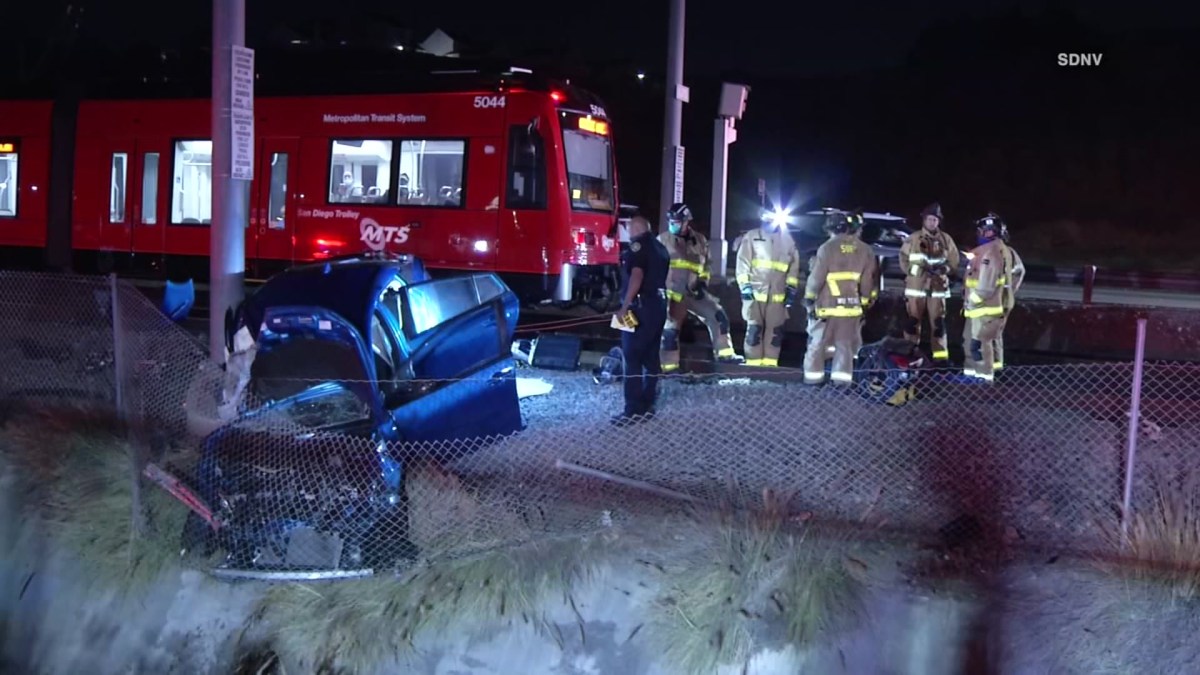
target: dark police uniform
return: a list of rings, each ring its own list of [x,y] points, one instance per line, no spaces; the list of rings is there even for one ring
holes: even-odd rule
[[[621,297],[627,292],[631,272],[635,268],[643,269],[643,281],[629,308],[637,318],[638,324],[634,332],[622,332],[622,349],[624,357],[624,413],[615,420],[621,422],[635,415],[643,415],[653,412],[661,368],[659,348],[667,314],[666,282],[669,270],[670,252],[650,231],[630,241],[628,249],[622,257],[623,283]]]

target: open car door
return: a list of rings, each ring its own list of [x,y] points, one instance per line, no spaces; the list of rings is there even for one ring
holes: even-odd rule
[[[385,407],[389,410],[402,440],[413,442],[455,439],[465,442],[513,433],[523,428],[516,384],[515,363],[510,351],[519,308],[517,296],[494,274],[479,274],[426,281],[403,288],[401,309],[404,343],[398,377],[385,395]],[[482,444],[473,444],[463,450],[472,451]]]

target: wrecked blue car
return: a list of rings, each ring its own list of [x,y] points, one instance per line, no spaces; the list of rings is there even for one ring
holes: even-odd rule
[[[414,459],[446,460],[478,449],[488,440],[523,429],[511,347],[520,309],[515,294],[493,273],[432,279],[410,260],[356,258],[298,267],[271,279],[242,305],[230,323],[230,346],[237,331],[249,331],[256,348],[247,389],[250,403],[238,418],[205,438],[194,484],[203,508],[194,510],[184,538],[184,548],[222,549],[228,567],[243,570],[345,570],[389,565],[416,553],[408,538],[404,464]]]

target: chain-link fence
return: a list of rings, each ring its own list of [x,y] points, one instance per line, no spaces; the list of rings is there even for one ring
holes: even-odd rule
[[[1007,367],[991,385],[965,381],[951,371],[859,372],[853,387],[808,387],[790,370],[752,377],[662,378],[656,416],[626,427],[609,424],[621,406],[621,387],[598,386],[585,374],[517,369],[515,379],[542,378],[553,390],[520,400],[525,429],[505,437],[406,443],[414,428],[382,428],[371,397],[396,382],[257,380],[234,406],[220,397],[237,389],[208,361],[204,346],[169,321],[139,290],[110,280],[7,273],[1,277],[5,396],[97,399],[125,416],[133,432],[137,468],[149,464],[178,475],[201,500],[180,536],[186,548],[215,556],[220,570],[264,574],[345,574],[593,529],[699,504],[761,504],[767,491],[786,494],[795,517],[933,535],[963,528],[1006,532],[1034,544],[1067,549],[1096,549],[1120,526],[1130,444],[1136,444],[1138,461],[1129,484],[1134,508],[1152,499],[1151,473],[1190,468],[1200,431],[1200,366],[1147,364],[1140,376],[1140,419],[1130,427],[1136,367],[1133,363]],[[441,405],[478,406],[473,387],[450,388],[446,382],[404,382],[433,414]],[[281,404],[281,392],[303,395]]]

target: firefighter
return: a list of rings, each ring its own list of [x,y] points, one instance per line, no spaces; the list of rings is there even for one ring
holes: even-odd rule
[[[630,220],[630,247],[621,260],[626,282],[618,317],[632,313],[636,320],[634,332],[622,331],[624,406],[623,413],[613,418],[613,423],[622,426],[651,417],[655,414],[658,382],[661,371],[659,348],[667,315],[666,282],[669,269],[670,254],[654,235],[647,220],[639,215]]]
[[[919,345],[926,315],[929,319],[931,356],[935,363],[945,364],[949,357],[945,312],[946,301],[950,296],[949,270],[958,270],[960,263],[960,253],[952,238],[939,228],[943,218],[940,204],[933,203],[921,212],[922,225],[920,230],[907,238],[899,253],[899,262],[905,269],[905,301],[907,320],[904,329],[905,338]]]
[[[1004,366],[1004,356],[1003,333],[1008,320],[1015,305],[1015,296],[1023,282],[1025,275],[1025,268],[1022,260],[1016,250],[1011,245],[1007,224],[1001,221],[999,235],[1000,239],[1004,242],[1008,256],[1006,262],[1009,272],[1004,289],[1004,306],[1005,310],[1001,324],[999,333],[994,342],[994,370],[999,372]]]
[[[710,278],[708,241],[705,236],[691,227],[692,214],[687,204],[675,203],[667,213],[668,230],[659,234],[659,240],[669,252],[671,257],[666,289],[669,304],[668,315],[663,332],[661,350],[662,371],[668,373],[678,370],[680,358],[679,331],[689,312],[699,318],[707,327],[716,360],[723,362],[740,362],[731,344],[729,334],[729,320],[718,299],[707,291],[707,283]]]
[[[854,359],[861,346],[861,323],[866,308],[872,301],[872,292],[877,272],[877,261],[871,249],[858,236],[862,220],[856,213],[832,212],[826,216],[825,229],[831,236],[818,250],[806,284],[805,303],[812,328],[804,361],[804,381],[808,384],[822,384],[825,379],[824,365],[828,355],[827,346],[834,346],[831,380],[837,385],[852,384]]]
[[[990,213],[976,222],[977,247],[972,250],[964,290],[966,297],[964,301],[964,375],[985,382],[994,381],[994,342],[1002,330],[1005,311],[1004,302],[1004,289],[1009,275],[1007,246],[1000,237],[1003,221],[994,213]]]
[[[792,236],[781,219],[764,215],[762,227],[743,236],[738,246],[736,268],[736,279],[741,291],[743,317],[747,324],[743,353],[746,366],[777,367],[789,308],[794,304],[799,289],[799,254]]]

